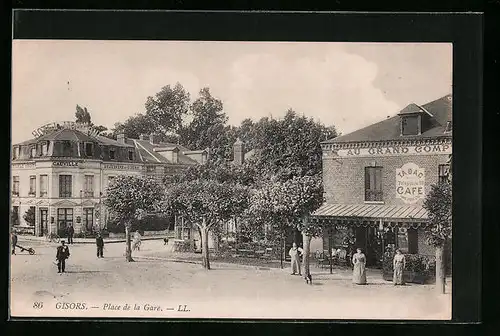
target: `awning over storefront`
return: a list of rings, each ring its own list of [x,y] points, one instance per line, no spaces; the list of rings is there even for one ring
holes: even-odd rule
[[[424,222],[428,219],[426,210],[421,205],[392,205],[370,204],[331,204],[325,203],[312,214],[313,218],[348,220],[354,218],[361,220],[372,221],[376,221],[380,220],[394,222],[415,221]]]

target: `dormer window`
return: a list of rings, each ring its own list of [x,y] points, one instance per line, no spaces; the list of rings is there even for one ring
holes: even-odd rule
[[[48,143],[43,143],[41,146],[41,154],[44,156],[48,154]]]
[[[115,151],[114,149],[110,149],[109,152],[109,158],[112,160],[116,159],[115,158]]]
[[[93,155],[93,144],[91,143],[85,143],[85,155],[88,157],[92,157]]]
[[[36,156],[36,146],[32,146],[34,147],[31,147],[30,152],[31,158],[37,157]]]
[[[19,147],[14,147],[13,150],[13,159],[17,159],[19,155],[18,152],[19,154]]]
[[[452,123],[451,121],[447,121],[446,127],[445,129],[445,133],[449,133],[452,132]]]
[[[421,117],[418,115],[414,115],[410,116],[403,116],[401,119],[401,135],[405,136],[410,135],[420,135],[421,133]]]
[[[134,152],[131,150],[129,150],[128,155],[129,160],[134,160]]]

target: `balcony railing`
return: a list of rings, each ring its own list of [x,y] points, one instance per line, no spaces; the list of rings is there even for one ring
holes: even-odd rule
[[[383,201],[383,192],[380,190],[373,190],[367,189],[369,190],[365,190],[365,201],[379,202]]]

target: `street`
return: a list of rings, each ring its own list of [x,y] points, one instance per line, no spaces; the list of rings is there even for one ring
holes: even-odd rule
[[[62,317],[124,317],[199,318],[286,318],[301,319],[305,318],[328,319],[451,319],[451,297],[449,284],[445,295],[435,294],[434,286],[410,284],[396,287],[381,279],[380,270],[368,270],[368,286],[356,286],[351,283],[351,273],[347,270],[336,270],[332,273],[312,267],[313,285],[307,285],[302,277],[290,275],[290,269],[261,269],[214,263],[211,270],[206,271],[198,264],[165,261],[172,254],[161,240],[143,242],[140,252],[133,252],[135,262],[127,263],[124,256],[125,243],[106,244],[103,259],[97,258],[94,244],[80,244],[70,245],[71,255],[67,262],[66,273],[58,274],[55,262],[56,244],[41,242],[19,242],[36,249],[36,255],[18,252],[11,259],[11,316]]]

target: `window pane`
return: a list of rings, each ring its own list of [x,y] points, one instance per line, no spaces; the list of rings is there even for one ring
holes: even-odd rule
[[[408,253],[408,237],[407,230],[404,228],[399,228],[397,234],[397,247],[404,253]]]
[[[411,116],[406,117],[403,117],[402,124],[403,131],[403,135],[417,135],[418,133],[418,116]]]

